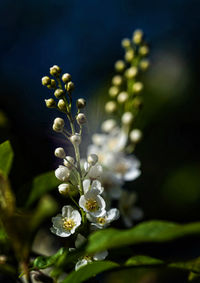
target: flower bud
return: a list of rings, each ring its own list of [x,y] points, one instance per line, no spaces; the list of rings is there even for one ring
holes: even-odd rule
[[[69,169],[64,166],[60,165],[55,171],[55,174],[56,178],[60,180],[61,181],[66,181],[68,180],[70,176],[70,172]]]
[[[118,103],[122,104],[128,100],[128,93],[124,91],[120,93],[119,94],[117,98],[118,102]]]
[[[87,160],[90,165],[93,166],[98,162],[98,156],[95,154],[91,154],[89,155]]]
[[[108,113],[112,113],[116,111],[117,107],[117,106],[116,102],[112,101],[110,101],[106,103],[105,107],[105,111]]]
[[[81,142],[81,136],[77,133],[76,133],[70,137],[70,141],[71,141],[73,145],[79,145]]]
[[[137,75],[138,71],[137,67],[133,66],[131,67],[130,68],[126,70],[125,75],[128,79],[132,79]]]
[[[65,158],[66,154],[63,148],[61,147],[57,148],[56,148],[54,153],[56,157],[63,159]]]
[[[108,133],[113,130],[116,126],[116,121],[113,119],[109,119],[103,122],[101,127],[102,131]]]
[[[51,99],[45,99],[46,106],[49,108],[54,108],[56,105],[56,103],[53,98],[49,98]]]
[[[46,86],[50,89],[55,89],[56,87],[56,81],[53,79],[51,79],[51,81],[49,85]]]
[[[44,76],[42,79],[42,85],[46,86],[50,84],[51,83],[51,79],[47,76]]]
[[[133,92],[136,93],[140,93],[143,89],[143,84],[140,82],[135,82],[133,85]]]
[[[109,95],[112,97],[116,97],[119,92],[119,88],[116,86],[111,86],[109,90]]]
[[[60,194],[65,195],[65,196],[71,194],[69,195],[76,193],[75,187],[71,184],[69,183],[62,183],[64,184],[60,184],[58,187],[58,190]]]
[[[76,118],[78,124],[81,125],[85,123],[86,123],[87,119],[86,121],[86,117],[84,113],[79,113]]]
[[[112,84],[116,86],[120,86],[122,83],[122,77],[119,75],[115,75],[117,76],[114,76],[112,80]]]
[[[143,31],[138,29],[139,30],[135,30],[133,34],[133,42],[136,44],[141,44],[143,36]]]
[[[122,117],[122,123],[125,125],[130,125],[132,123],[133,119],[134,118],[132,113],[130,112],[125,112]]]
[[[54,121],[53,126],[53,130],[57,132],[62,132],[65,124],[63,119],[61,118],[56,118]]]
[[[63,99],[59,99],[58,104],[58,108],[62,111],[66,111],[67,107],[66,109],[66,104],[64,100]]]
[[[115,63],[115,67],[116,71],[121,72],[125,69],[125,64],[123,60],[119,60]]]
[[[64,164],[67,168],[71,169],[74,164],[74,162],[75,162],[73,157],[69,156],[66,156],[64,160]]]
[[[123,39],[121,43],[122,45],[122,47],[127,48],[129,48],[131,45],[131,43],[129,39],[125,38],[126,39]]]
[[[148,59],[144,59],[142,60],[141,60],[140,64],[140,68],[144,71],[146,71],[149,67],[150,64]]]
[[[69,81],[66,85],[65,83],[65,89],[69,92],[73,91],[74,89],[74,83],[70,81],[70,83]]]
[[[65,92],[61,89],[56,89],[54,93],[55,97],[59,99],[63,97],[64,93]]]
[[[141,140],[142,136],[142,133],[139,129],[135,129],[131,131],[129,137],[130,135],[130,139],[133,143],[137,143]]]
[[[84,108],[86,105],[86,100],[82,98],[78,98],[80,99],[77,99],[76,104],[77,104],[77,108],[80,109]]]
[[[133,60],[134,56],[134,51],[131,49],[126,52],[124,57],[127,62],[131,62]]]
[[[55,65],[54,66],[50,68],[50,74],[53,76],[59,76],[61,72],[61,70],[59,66]]]
[[[143,56],[144,56],[148,55],[149,51],[149,50],[148,46],[144,45],[140,47],[139,50],[139,54]]]
[[[64,75],[63,73],[62,80],[64,83],[69,83],[67,82],[71,81],[71,75],[69,73],[65,73]]]

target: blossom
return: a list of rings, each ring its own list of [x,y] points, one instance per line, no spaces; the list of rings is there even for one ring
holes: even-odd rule
[[[89,179],[85,179],[83,182],[83,186],[84,194],[85,194],[89,191],[93,191],[97,193],[98,194],[102,194],[102,193],[104,189],[102,186],[100,181],[96,180],[92,181],[92,183]]]
[[[85,162],[84,165],[84,169],[87,174],[87,177],[94,180],[100,178],[101,174],[102,176],[103,170],[103,169],[101,165],[99,164],[98,163],[93,166],[92,166],[87,162]]]
[[[119,202],[119,208],[121,216],[126,227],[131,227],[133,223],[134,220],[140,220],[143,216],[143,211],[139,208],[135,206],[135,202],[137,201],[137,195],[134,193],[130,193],[126,191],[123,191],[122,195]]]
[[[80,197],[79,202],[79,206],[86,212],[94,216],[98,217],[104,214],[106,205],[104,200],[99,194],[99,189],[94,189],[94,187],[91,189],[85,189],[86,192]],[[85,187],[87,186],[85,185],[84,185]]]
[[[72,234],[74,234],[77,227],[81,225],[81,217],[80,213],[71,206],[69,205],[62,207],[62,214],[58,214],[57,216],[52,218],[53,225],[51,228],[51,232],[61,237],[67,237],[71,235]]]
[[[102,216],[98,217],[94,217],[90,215],[87,215],[87,218],[92,222],[91,225],[96,227],[100,229],[102,229],[106,227],[113,221],[118,219],[119,217],[119,210],[115,208],[113,208],[106,212]]]
[[[60,165],[55,171],[55,174],[56,178],[60,180],[61,181],[66,181],[68,180],[70,176],[70,172],[68,168],[64,166]]]

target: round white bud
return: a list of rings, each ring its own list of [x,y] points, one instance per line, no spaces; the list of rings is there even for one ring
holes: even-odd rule
[[[113,77],[112,81],[113,85],[118,86],[120,86],[122,83],[122,77],[119,75],[117,75]]]
[[[64,75],[63,73],[62,80],[65,84],[66,83],[70,81],[71,81],[71,75],[69,73],[65,73]]]
[[[86,117],[84,113],[79,113],[76,118],[78,124],[80,125],[85,124],[87,120],[86,121]]]
[[[62,111],[66,111],[67,107],[66,109],[66,104],[64,100],[63,99],[59,99],[58,104],[57,103],[58,108]]]
[[[117,98],[118,102],[119,103],[121,104],[127,101],[128,97],[128,93],[124,91],[120,93],[119,94]]]
[[[143,89],[143,83],[141,82],[135,82],[133,85],[133,92],[136,93],[140,93]]]
[[[138,71],[137,67],[134,66],[130,67],[130,68],[126,70],[125,74],[128,79],[132,79],[133,78],[137,75]]]
[[[116,112],[117,106],[116,102],[112,101],[110,101],[106,103],[105,107],[105,111],[108,113],[113,113],[115,110]]]
[[[61,72],[61,70],[59,66],[55,65],[54,66],[50,68],[50,74],[53,76],[59,76],[59,75]]]
[[[130,50],[126,50],[128,51],[126,52],[124,57],[127,62],[131,62],[133,60],[134,56],[134,52],[131,48]]]
[[[44,76],[42,79],[42,85],[46,86],[51,84],[51,80],[48,76]]]
[[[144,71],[146,71],[149,67],[150,63],[148,59],[144,59],[142,60],[141,60],[140,64],[140,68]]]
[[[125,112],[122,117],[122,123],[125,125],[130,125],[132,123],[133,119],[134,118],[132,113],[130,112]]]
[[[134,143],[138,143],[141,139],[142,138],[142,134],[141,130],[137,129],[135,129],[131,131],[129,137],[130,135],[130,140]]]
[[[115,63],[115,67],[116,71],[121,72],[125,69],[125,64],[123,60],[119,60]]]
[[[101,127],[102,131],[106,132],[107,133],[108,133],[113,130],[116,126],[116,121],[113,119],[109,119],[103,122]]]
[[[79,109],[84,108],[86,105],[86,100],[82,98],[79,98],[76,102],[78,110]]]
[[[64,166],[60,165],[55,171],[55,174],[56,178],[60,180],[61,181],[66,181],[68,180],[70,176],[70,172],[69,169]]]
[[[65,158],[66,154],[63,148],[61,147],[57,148],[56,148],[54,153],[56,157],[63,159]]]
[[[143,35],[143,31],[139,29],[137,30],[135,30],[133,34],[133,42],[136,44],[140,44],[142,41]]]
[[[58,187],[58,190],[60,194],[65,195],[67,195],[69,190],[70,185],[66,183],[62,183],[64,184],[60,184]]]
[[[87,159],[88,163],[93,166],[98,162],[98,156],[95,154],[90,154]]]
[[[71,169],[74,164],[74,158],[70,156],[66,156],[64,160],[64,165],[68,168],[70,169],[70,167]]]
[[[51,99],[45,99],[45,103],[48,108],[53,108],[57,105],[56,104],[53,98],[49,98]]]
[[[79,145],[81,142],[81,136],[77,133],[76,133],[70,137],[70,141],[71,141],[73,145]]]
[[[53,130],[57,132],[62,132],[65,124],[63,119],[61,118],[56,118],[54,121],[53,126]]]
[[[124,38],[121,43],[122,45],[122,47],[127,48],[129,48],[131,45],[131,41],[129,39],[125,38]]]
[[[112,97],[116,97],[119,92],[119,90],[117,86],[111,86],[109,89],[109,95]]]

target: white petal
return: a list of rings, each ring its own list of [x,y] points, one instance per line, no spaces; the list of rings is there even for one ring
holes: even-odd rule
[[[107,212],[107,221],[110,222],[118,219],[120,215],[119,212],[119,210],[115,208],[111,209]]]
[[[124,179],[126,181],[132,181],[138,177],[140,176],[141,172],[140,170],[134,167],[132,167],[126,174],[125,172]]]
[[[83,184],[84,194],[88,192],[86,191],[88,191],[90,187],[90,183],[91,183],[89,179],[85,179],[83,182]]]
[[[90,262],[92,261],[90,260],[82,259],[80,260],[76,263],[75,268],[76,271],[80,269],[82,267],[86,265]]]
[[[64,217],[71,218],[72,211],[74,210],[72,206],[68,205],[66,207],[65,205],[62,209],[62,216]]]
[[[61,165],[55,170],[55,174],[56,178],[60,180],[61,181],[65,181],[69,179],[70,173],[69,169],[66,167]]]
[[[96,180],[95,179],[92,183],[92,185],[91,189],[94,190],[99,194],[101,194],[102,193],[104,189],[101,184],[100,181]]]
[[[108,255],[108,251],[104,251],[102,252],[96,253],[93,257],[94,260],[96,261],[100,260],[104,260]]]
[[[79,200],[79,206],[84,209],[82,210],[85,210],[86,199],[84,195],[82,195]]]
[[[84,166],[83,164],[85,172],[87,172],[89,168],[89,166],[90,166],[88,162],[86,162],[88,161],[84,162]]]
[[[79,225],[80,227],[81,222],[81,216],[78,210],[73,210],[73,213],[72,211],[71,216],[74,221],[76,225],[75,224],[76,229]]]
[[[58,215],[52,218],[53,227],[56,229],[62,229],[63,227],[63,219],[61,214],[58,214]]]

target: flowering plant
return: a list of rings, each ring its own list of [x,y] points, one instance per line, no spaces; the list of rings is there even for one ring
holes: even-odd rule
[[[115,70],[117,74],[112,78],[112,84],[108,91],[109,99],[105,104],[106,119],[101,122],[101,132],[93,134],[84,154],[81,156],[80,149],[82,142],[86,136],[84,131],[88,122],[85,110],[87,101],[83,98],[77,99],[75,115],[73,111],[75,108],[73,94],[75,88],[70,74],[66,73],[62,74],[61,68],[56,65],[50,68],[50,76],[42,77],[42,84],[53,92],[54,98],[45,99],[46,107],[58,110],[61,114],[53,121],[53,130],[64,137],[65,146],[56,148],[55,155],[62,162],[53,174],[49,172],[36,178],[31,185],[31,191],[22,210],[17,207],[15,197],[11,189],[8,177],[13,156],[12,148],[8,141],[0,145],[0,210],[1,214],[0,223],[0,243],[7,244],[15,255],[15,259],[18,263],[17,268],[13,268],[13,261],[6,255],[6,248],[0,256],[0,265],[4,271],[8,270],[16,279],[16,273],[20,270],[22,279],[26,282],[38,281],[43,282],[82,282],[105,270],[141,266],[165,266],[169,268],[181,268],[190,271],[190,279],[200,274],[199,259],[186,262],[167,262],[163,259],[152,257],[147,254],[143,255],[133,251],[122,254],[122,258],[114,257],[111,250],[143,243],[166,242],[188,235],[200,234],[200,223],[181,225],[164,221],[149,221],[137,224],[143,217],[143,210],[136,205],[138,195],[133,190],[127,189],[127,185],[141,175],[140,162],[133,152],[142,138],[142,131],[134,126],[143,104],[142,98],[143,86],[140,75],[149,68],[149,60],[146,58],[149,52],[149,46],[145,43],[142,30],[136,30],[131,40],[125,38],[121,43],[125,51],[124,60],[120,60],[115,63]],[[54,251],[49,255],[31,255],[34,250],[35,236],[44,220],[52,216],[51,232],[56,243],[59,238],[62,245],[58,251]],[[59,208],[61,212],[56,215],[59,205],[51,198],[42,195],[56,187],[62,196],[61,202],[65,204]],[[108,228],[111,224],[119,228],[123,227],[131,229],[120,230],[115,228]],[[39,199],[38,205],[34,208],[30,206]]]

